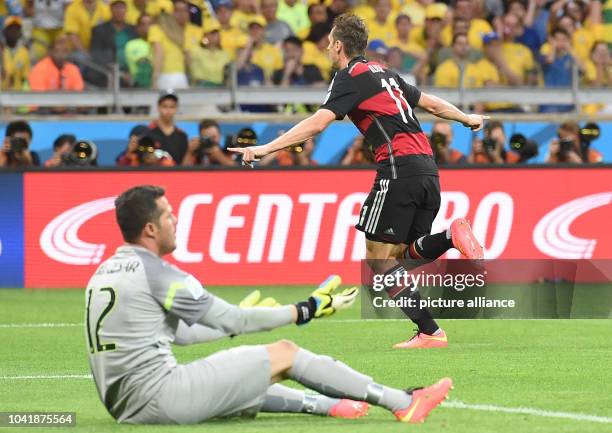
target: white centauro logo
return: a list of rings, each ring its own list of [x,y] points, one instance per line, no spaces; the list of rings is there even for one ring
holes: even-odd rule
[[[591,195],[570,201],[552,210],[541,219],[536,226],[533,233],[533,241],[538,250],[545,254],[558,259],[588,259],[592,257],[597,243],[597,239],[585,239],[574,236],[570,231],[571,224],[580,216],[596,208],[610,204],[612,200],[612,192],[606,192]]]
[[[59,262],[72,265],[92,265],[100,262],[105,250],[106,244],[94,244],[83,241],[78,236],[78,231],[83,224],[92,218],[100,214],[114,209],[114,203],[115,197],[107,197],[82,204],[66,211],[54,218],[45,228],[40,237],[40,246],[47,256]]]

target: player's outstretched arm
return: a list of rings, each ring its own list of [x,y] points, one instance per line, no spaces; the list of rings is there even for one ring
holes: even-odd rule
[[[301,121],[288,131],[269,143],[259,146],[252,146],[241,148],[228,148],[228,150],[234,152],[242,154],[242,158],[243,162],[248,163],[259,160],[259,158],[266,155],[293,145],[302,143],[306,140],[313,137],[323,131],[329,124],[335,120],[336,116],[332,111],[325,109],[320,109],[311,116]]]
[[[438,117],[459,122],[475,131],[482,129],[485,120],[490,118],[489,116],[474,114],[466,114],[452,104],[436,96],[422,92],[417,106]]]
[[[200,325],[219,330],[229,335],[235,335],[270,330],[293,323],[301,325],[307,323],[313,319],[329,316],[338,310],[347,309],[353,304],[358,295],[357,287],[346,289],[339,293],[334,293],[341,283],[340,277],[332,275],[321,284],[311,295],[307,300],[291,305],[286,305],[275,307],[242,308],[227,302],[220,298],[212,296],[210,307],[206,313],[197,321]]]

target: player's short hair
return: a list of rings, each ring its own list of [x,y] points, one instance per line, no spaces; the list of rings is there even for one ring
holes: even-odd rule
[[[345,55],[350,58],[365,54],[364,53],[367,45],[368,37],[367,27],[362,19],[355,15],[346,13],[336,17],[333,24],[332,37],[335,40],[343,42]]]
[[[165,190],[161,187],[150,185],[141,185],[129,189],[121,194],[115,201],[115,207],[116,219],[122,234],[123,238],[126,242],[136,242],[140,236],[145,225],[150,222],[157,223],[161,214],[161,212],[157,205],[156,200],[165,195]]]

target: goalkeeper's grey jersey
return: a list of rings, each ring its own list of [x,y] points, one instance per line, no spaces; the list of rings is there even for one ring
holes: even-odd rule
[[[112,415],[121,422],[136,413],[149,402],[161,385],[164,377],[177,365],[170,346],[174,339],[180,319],[190,326],[197,322],[230,335],[269,329],[291,323],[292,319],[290,307],[246,309],[238,308],[207,292],[195,278],[163,260],[145,248],[133,245],[119,247],[114,255],[102,263],[88,283],[86,294],[86,330],[90,365],[100,398]]]

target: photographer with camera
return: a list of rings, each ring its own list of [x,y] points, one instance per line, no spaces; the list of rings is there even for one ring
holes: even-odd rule
[[[430,138],[430,142],[434,153],[436,164],[439,165],[461,164],[466,162],[466,158],[464,154],[450,146],[453,140],[452,129],[450,123],[443,121],[436,121],[433,126]]]
[[[190,151],[195,164],[200,165],[211,165],[234,166],[238,164],[232,157],[224,152],[221,147],[221,132],[219,124],[215,120],[209,119],[203,119],[199,125],[199,136],[191,138],[189,146]]]
[[[33,137],[33,133],[29,124],[24,121],[15,121],[9,123],[6,128],[3,146],[0,152],[0,167],[17,167],[40,166],[40,160],[37,153],[29,150],[29,146]]]
[[[44,162],[44,166],[47,168],[57,167],[63,165],[63,162],[68,154],[70,153],[77,140],[73,134],[63,134],[56,138],[53,144],[53,154],[51,158]]]
[[[483,131],[483,138],[482,140],[474,136],[472,143],[472,149],[470,154],[467,159],[468,163],[479,164],[491,164],[516,163],[520,158],[516,152],[507,152],[504,148],[506,137],[503,124],[501,122],[492,120],[485,124]]]
[[[590,147],[591,143],[599,137],[600,133],[599,126],[594,123],[588,123],[582,129],[575,121],[565,121],[559,127],[557,133],[557,138],[553,139],[549,146],[549,152],[545,162],[550,163],[571,163],[575,164],[590,163],[597,163],[602,161],[602,155],[596,150]]]
[[[370,147],[363,136],[360,134],[355,137],[353,142],[346,152],[344,156],[341,161],[341,165],[359,165],[374,164],[374,156],[372,151]]]
[[[127,149],[117,156],[116,161],[117,165],[126,167],[153,166],[170,167],[175,166],[175,162],[168,153],[158,148],[157,144],[150,134],[150,129],[143,125],[137,125],[130,131]]]

